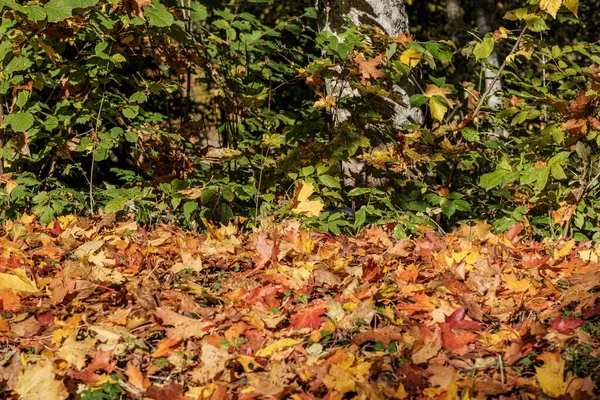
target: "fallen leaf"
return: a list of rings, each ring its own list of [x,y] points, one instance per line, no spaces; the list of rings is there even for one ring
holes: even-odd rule
[[[22,400],[37,400],[41,399],[50,400],[55,400],[66,399],[69,395],[62,381],[56,379],[53,362],[45,359],[41,359],[34,364],[24,367],[19,373],[18,381],[13,390],[20,395]]]
[[[272,355],[276,352],[280,350],[294,346],[303,342],[300,340],[289,338],[284,338],[286,339],[281,339],[271,343],[262,349],[257,352],[256,355],[262,357],[268,357]]]
[[[556,398],[565,394],[568,387],[568,382],[565,381],[564,368],[565,363],[561,358],[559,353],[550,353],[546,352],[538,356],[540,360],[544,361],[544,365],[540,367],[536,367],[536,378],[544,393]]]
[[[326,313],[326,308],[322,306],[318,306],[306,311],[299,312],[293,315],[290,319],[290,323],[291,327],[295,329],[306,328],[317,329],[321,324],[322,320],[321,316]]]

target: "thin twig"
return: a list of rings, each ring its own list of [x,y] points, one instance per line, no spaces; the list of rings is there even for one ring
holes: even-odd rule
[[[518,38],[516,42],[508,56],[504,60],[502,64],[499,68],[493,80],[480,100],[472,116],[472,119],[475,119],[479,113],[481,108],[485,102],[486,99],[490,94],[494,87],[496,83],[499,79],[502,71],[504,70],[507,65],[507,61],[518,49],[523,37],[527,30],[526,24],[522,29]]]

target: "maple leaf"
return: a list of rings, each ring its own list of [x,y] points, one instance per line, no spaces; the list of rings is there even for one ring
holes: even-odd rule
[[[62,381],[56,379],[55,375],[53,362],[45,359],[41,359],[34,364],[26,366],[20,373],[17,383],[13,390],[20,395],[22,399],[27,400],[45,399],[52,400],[67,399],[68,393]]]
[[[321,78],[320,74],[321,73],[317,72],[315,74],[311,76],[307,76],[305,79],[306,83],[311,87],[319,86],[323,86],[325,83]]]
[[[385,78],[385,73],[377,68],[383,59],[382,55],[368,59],[370,60],[365,59],[364,55],[360,54],[354,58],[354,63],[358,66],[360,71],[362,75],[362,79],[361,83],[365,86],[369,86],[370,84],[369,79],[376,79]]]
[[[598,305],[584,309],[582,313],[583,318],[588,319],[592,318],[596,316],[600,315],[600,304],[598,304]]]
[[[559,353],[544,353],[537,357],[544,362],[543,366],[535,368],[536,372],[536,378],[543,392],[551,396],[556,398],[565,394],[568,387],[568,382],[565,381],[564,372],[564,360],[562,360]]]
[[[446,323],[452,328],[466,330],[470,330],[481,331],[481,324],[475,321],[463,320],[466,314],[466,310],[465,306],[461,306],[454,311],[451,315],[446,317]]]
[[[559,317],[554,320],[549,326],[554,329],[558,332],[564,334],[570,335],[574,333],[574,329],[578,328],[580,326],[585,322],[581,319],[576,319],[571,315],[565,318]]]
[[[306,328],[317,329],[321,324],[322,320],[321,316],[326,313],[325,307],[321,306],[317,306],[307,311],[299,312],[293,315],[290,319],[290,325],[295,329]]]
[[[294,346],[303,342],[300,340],[289,338],[285,338],[271,343],[257,352],[256,355],[260,357],[268,357],[280,350]]]
[[[400,62],[411,67],[411,68],[417,66],[422,58],[422,54],[412,49],[407,49],[401,54],[400,58]]]
[[[161,307],[154,310],[154,315],[160,320],[164,326],[173,326],[166,329],[168,337],[180,340],[183,339],[187,339],[192,337],[201,338],[207,334],[206,328],[213,324],[210,322],[201,321],[197,319],[187,317],[173,311],[172,311],[165,307]]]
[[[320,201],[314,200],[308,200],[310,196],[314,193],[314,188],[311,182],[301,181],[296,184],[293,203],[291,211],[297,214],[304,214],[310,217],[319,215],[321,212],[324,206]]]
[[[320,97],[320,99],[316,101],[313,105],[313,107],[317,109],[321,108],[325,108],[327,112],[330,112],[332,107],[335,107],[336,105],[335,99],[331,93],[326,95],[326,96],[319,93]]]
[[[125,373],[128,378],[129,383],[138,389],[142,389],[151,385],[149,381],[148,378],[143,375],[138,365],[134,364],[131,360],[127,363],[127,367]]]
[[[476,334],[471,332],[457,333],[454,332],[449,324],[445,323],[440,323],[442,324],[438,324],[442,330],[442,343],[445,349],[455,351],[458,355],[462,355],[468,352],[468,344],[475,342],[479,336]]]
[[[386,327],[373,329],[363,332],[356,334],[352,340],[355,343],[360,345],[366,342],[381,342],[387,345],[389,345],[391,341],[396,341],[400,342],[403,338],[402,329],[396,326],[391,325]]]

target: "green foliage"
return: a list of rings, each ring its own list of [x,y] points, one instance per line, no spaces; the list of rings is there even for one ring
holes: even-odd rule
[[[252,225],[264,216],[288,217],[294,201],[294,183],[301,180],[311,183],[316,191],[312,198],[324,205],[324,212],[314,216],[300,214],[306,225],[335,234],[352,232],[369,223],[394,223],[398,238],[422,231],[425,225],[444,230],[470,219],[489,218],[501,232],[521,221],[532,235],[600,239],[599,163],[600,45],[580,39],[570,44],[539,35],[553,29],[576,26],[579,10],[576,0],[557,10],[537,1],[517,2],[506,14],[502,29],[476,37],[459,49],[433,28],[444,5],[440,2],[415,3],[414,7],[426,7],[433,14],[431,25],[419,26],[420,34],[439,40],[417,40],[410,36],[390,37],[372,26],[353,26],[339,35],[316,31],[315,12],[309,1],[286,4],[243,2],[234,4],[195,0],[184,6],[170,0],[146,5],[118,3],[107,0],[52,0],[40,4],[0,1],[0,101],[5,112],[0,127],[2,171],[0,189],[0,220],[15,219],[23,212],[34,213],[44,224],[63,214],[99,211],[132,213],[145,224],[173,221],[197,230],[204,218],[225,223],[240,215]],[[493,94],[502,100],[502,107],[490,108],[480,97],[485,90],[483,72],[493,51],[506,61],[499,73],[503,91]],[[388,100],[423,110],[424,118],[397,128],[387,105]],[[325,82],[343,79],[356,94],[335,98],[325,90]],[[365,164],[361,177],[350,177],[342,166],[351,159]],[[397,86],[409,88],[410,97],[397,94]],[[345,112],[351,117],[336,122],[331,118]],[[465,66],[458,76],[455,64]],[[468,11],[477,6],[467,2]]]
[[[119,383],[120,380],[118,374],[111,374],[109,380],[109,382],[105,382],[102,387],[103,388],[92,390],[85,390],[81,392],[81,400],[118,400],[123,398],[124,393]]]

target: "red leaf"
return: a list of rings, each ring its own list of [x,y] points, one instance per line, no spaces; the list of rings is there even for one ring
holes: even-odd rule
[[[449,324],[445,323],[438,324],[442,330],[442,343],[444,348],[448,350],[452,350],[461,355],[465,354],[468,350],[467,344],[474,342],[478,339],[478,335],[474,333],[469,332],[459,333],[458,334],[454,332]]]
[[[449,316],[446,317],[446,323],[452,328],[466,330],[470,330],[481,331],[481,324],[474,321],[464,320],[465,314],[466,314],[466,310],[465,306],[462,306],[457,309]]]
[[[559,317],[552,322],[550,326],[560,333],[565,334],[572,334],[574,333],[573,329],[577,328],[582,325],[584,321],[580,319],[575,319],[571,316],[566,317],[568,318],[563,319]]]
[[[584,319],[589,319],[594,317],[600,315],[600,304],[596,305],[597,306],[586,308],[587,309],[583,310],[582,315]]]
[[[324,306],[319,306],[314,308],[307,311],[295,313],[290,319],[290,323],[293,328],[297,329],[302,328],[306,328],[317,329],[321,324],[322,320],[321,315],[325,314],[326,310]]]

